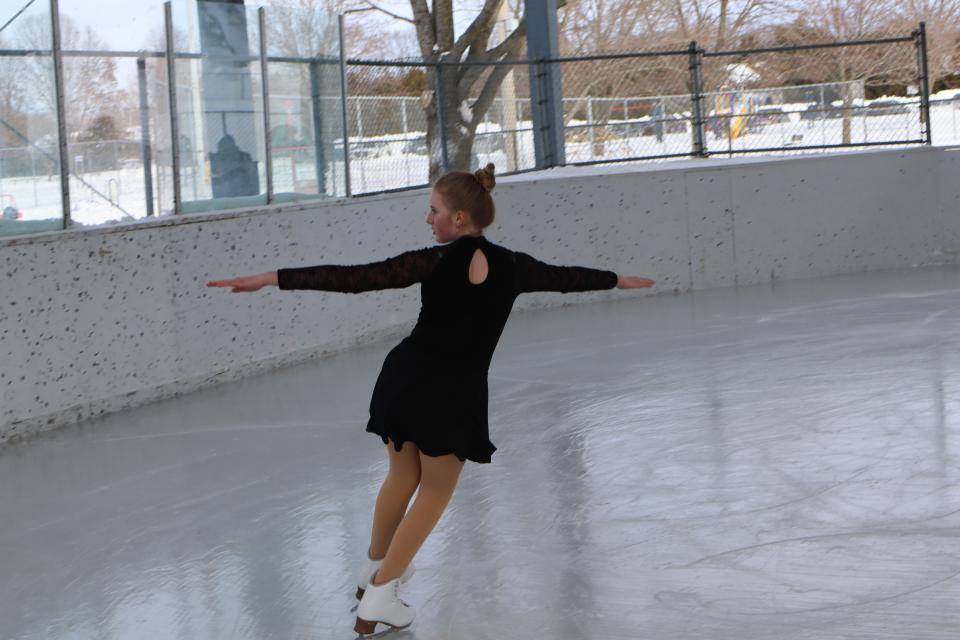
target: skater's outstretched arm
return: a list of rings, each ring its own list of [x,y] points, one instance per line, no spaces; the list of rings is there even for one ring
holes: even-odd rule
[[[617,288],[623,289],[642,288],[650,288],[655,284],[655,280],[637,276],[626,276],[620,275],[618,278]]]
[[[379,262],[357,265],[320,265],[309,267],[280,269],[276,271],[238,278],[207,282],[208,287],[233,287],[232,292],[254,292],[265,286],[277,286],[282,290],[306,289],[354,293],[375,290],[407,287],[422,280],[430,273],[442,254],[442,250],[437,246],[424,249],[410,251]]]
[[[211,287],[232,287],[232,293],[247,292],[255,292],[265,286],[277,286],[277,271],[272,272],[267,272],[255,275],[239,277],[225,280],[208,281],[206,286]]]
[[[523,252],[515,252],[516,276],[516,287],[518,293],[538,291],[553,291],[561,293],[619,288],[648,288],[653,286],[654,280],[633,276],[621,276],[614,272],[577,266],[562,266],[546,264]]]

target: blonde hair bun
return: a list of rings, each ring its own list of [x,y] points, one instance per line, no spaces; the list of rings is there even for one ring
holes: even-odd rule
[[[480,184],[487,192],[491,192],[494,188],[496,183],[495,176],[495,166],[493,163],[489,163],[484,167],[474,172],[474,175]]]

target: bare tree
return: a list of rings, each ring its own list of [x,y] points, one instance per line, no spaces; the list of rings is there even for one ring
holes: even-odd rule
[[[693,39],[702,47],[715,50],[735,47],[773,20],[787,0],[581,0],[569,7],[564,38],[566,53],[577,54],[601,52],[666,50],[683,52]],[[690,74],[686,55],[662,56],[607,61],[600,63],[574,63],[564,77],[565,96],[661,96],[690,92]],[[707,90],[715,90],[727,83],[729,74],[727,58],[704,62],[704,79]],[[640,116],[658,105],[663,114],[685,107],[685,100],[650,100],[641,106]],[[605,103],[604,108],[593,109],[592,120],[604,124],[610,116],[611,103]],[[596,146],[600,145],[595,132],[591,135]]]
[[[360,0],[274,0],[272,9],[268,10],[268,37],[272,47],[290,56],[305,57],[314,56],[321,52],[331,52],[331,43],[337,41],[338,34],[337,14],[362,9],[373,11]],[[352,17],[346,23],[345,43],[348,57],[356,57],[362,54],[365,43],[378,38],[365,29],[365,23]],[[336,56],[339,51],[332,51]]]
[[[27,128],[27,116],[26,112],[27,104],[27,86],[24,67],[24,60],[19,57],[0,58],[0,87],[4,87],[0,94],[0,147],[7,146],[23,146],[23,141],[21,137]],[[0,37],[0,49],[8,48],[6,41]],[[36,119],[36,114],[32,117]]]
[[[671,18],[667,29],[676,46],[684,46],[695,40],[701,48],[710,51],[721,51],[749,47],[758,39],[760,32],[781,20],[786,15],[790,0],[660,0],[660,10]],[[704,91],[708,93],[720,91],[732,85],[742,84],[740,80],[730,76],[737,69],[746,69],[749,75],[753,75],[754,67],[759,66],[758,59],[721,57],[703,60],[701,74]]]
[[[567,5],[566,0],[559,0],[563,52],[572,53],[645,48],[668,44],[677,49],[695,37],[713,48],[732,42],[772,14],[786,0],[576,0]],[[522,0],[478,0],[475,18],[458,37],[455,31],[453,0],[410,0],[413,18],[401,16],[370,0],[329,0],[355,11],[365,8],[413,25],[420,57],[428,66],[438,62],[450,63],[496,61],[523,56],[527,24],[521,16]],[[427,146],[431,150],[430,179],[438,177],[442,167],[441,140],[445,137],[451,168],[468,168],[477,128],[490,107],[505,76],[514,68],[509,66],[486,67],[461,64],[443,64],[438,78],[442,99],[440,107],[432,89],[427,89],[423,101],[427,124]],[[682,88],[687,78],[684,61],[679,58],[652,59],[642,64],[608,64],[584,74],[570,66],[564,74],[565,86],[575,87],[574,95],[615,95],[627,90]],[[490,43],[502,2],[508,1],[511,12],[519,18],[517,28],[495,44]],[[437,87],[437,77],[431,72],[430,87]],[[302,3],[317,3],[325,0],[289,0]],[[442,118],[445,136],[439,131]],[[304,41],[303,37],[286,40]]]
[[[672,16],[674,30],[684,43],[695,39],[704,48],[719,50],[735,47],[738,39],[762,22],[768,21],[784,8],[784,0],[660,0],[662,13]]]
[[[507,66],[477,66],[458,63],[496,61],[520,56],[525,48],[526,24],[521,16],[516,28],[495,44],[491,44],[501,6],[506,1],[514,15],[520,15],[524,0],[478,0],[473,5],[479,7],[467,28],[458,37],[455,31],[454,11],[468,11],[467,3],[459,2],[455,8],[453,0],[434,0],[429,7],[426,0],[411,0],[412,17],[400,15],[371,0],[281,0],[286,6],[307,9],[323,8],[327,11],[347,11],[351,13],[347,26],[348,57],[359,55],[384,59],[385,41],[402,55],[412,53],[424,62],[428,74],[421,98],[427,124],[426,140],[430,155],[430,180],[438,177],[442,169],[441,141],[445,138],[451,167],[466,169],[470,163],[473,144],[478,126],[488,111],[504,78],[515,67]],[[304,49],[315,51],[318,34],[327,33],[302,15],[290,14],[287,21],[273,17],[271,21],[271,41],[282,43],[288,55],[301,55]],[[363,71],[348,71],[349,87],[396,84],[410,87],[417,84],[404,80],[409,71],[398,72],[387,67],[365,67]],[[393,20],[408,23],[414,33],[415,46],[413,52],[401,45],[401,36],[371,27],[371,22],[363,19],[363,11],[387,16]],[[433,71],[437,62],[445,62],[439,75],[442,104],[438,107],[435,91],[437,77]],[[440,129],[441,116],[446,126],[442,136]],[[558,0],[558,6],[563,7],[567,0]],[[397,78],[387,78],[392,72]],[[383,77],[372,78],[375,73]]]
[[[118,94],[116,71],[116,63],[113,58],[92,56],[74,57],[70,56],[63,59],[64,101],[68,131],[75,133],[85,131],[105,108],[115,104]],[[24,72],[32,93],[48,112],[56,112],[56,104],[52,70],[49,57],[29,57]],[[61,47],[65,50],[106,50],[105,45],[91,27],[82,28],[68,15],[62,14],[60,19]],[[26,49],[34,48],[39,42],[49,42],[50,19],[40,13],[23,17],[13,45]]]
[[[653,57],[562,63],[564,98],[577,98],[567,109],[572,117],[588,116],[592,124],[603,125],[610,120],[618,103],[608,100],[592,100],[598,98],[659,95],[686,92],[689,79],[688,62],[685,56],[659,56]],[[662,11],[662,0],[581,0],[567,6],[561,30],[561,54],[570,56],[663,49],[671,46],[675,49],[681,48],[669,42],[670,19]],[[602,155],[607,137],[617,137],[617,131],[591,128],[588,132],[596,154]]]
[[[930,86],[932,91],[937,80],[956,73],[960,62],[960,0],[900,0],[898,18],[896,22],[901,32],[906,33],[916,28],[921,21],[925,22],[928,39],[928,62],[930,77]]]
[[[427,64],[446,63],[440,72],[438,84],[443,95],[442,104],[429,89],[423,101],[427,124],[427,146],[431,150],[429,176],[432,181],[442,172],[442,157],[441,140],[446,139],[451,169],[465,169],[469,167],[474,140],[478,126],[490,107],[503,80],[513,67],[506,65],[489,67],[460,64],[466,62],[492,62],[518,57],[525,49],[526,19],[519,20],[517,27],[498,44],[489,46],[503,0],[485,0],[469,26],[457,37],[454,26],[454,4],[452,0],[434,0],[431,9],[426,0],[410,0],[413,19],[399,16],[383,9],[372,2],[364,3],[395,18],[412,22],[415,27],[420,56]],[[441,114],[445,125],[445,136],[441,135],[440,126]],[[558,7],[563,7],[567,0],[558,0]]]
[[[856,46],[818,50],[797,57],[798,67],[826,69],[829,79],[843,83],[843,144],[851,143],[851,114],[853,103],[851,80],[862,80],[866,83],[885,84],[909,81],[916,78],[916,59],[913,45]],[[797,9],[794,27],[805,34],[805,38],[810,39],[812,34],[818,34],[822,41],[849,41],[899,35],[894,19],[900,0],[807,0]]]

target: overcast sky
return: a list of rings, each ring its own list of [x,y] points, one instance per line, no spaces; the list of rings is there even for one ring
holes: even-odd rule
[[[60,0],[60,14],[68,15],[83,26],[91,25],[110,50],[138,50],[146,47],[151,31],[163,29],[163,0]],[[18,12],[30,0],[0,0],[0,25],[4,24]],[[412,17],[409,0],[381,0],[378,5],[397,14]],[[477,13],[476,9],[462,9],[455,12],[458,33],[462,30]],[[284,6],[283,0],[250,0],[246,5],[253,8],[261,6]],[[49,0],[36,0],[25,15],[35,13],[46,13]],[[400,27],[405,24],[382,14],[368,13],[363,16],[382,16],[381,25],[388,28],[392,25]],[[186,0],[174,0],[175,11],[186,6]],[[362,19],[358,14],[348,14],[347,21]],[[473,2],[457,1],[462,6],[474,6]],[[16,21],[8,27],[8,32],[15,31]]]
[[[82,27],[91,26],[104,43],[104,49],[115,51],[134,51],[151,48],[154,40],[163,34],[164,22],[164,0],[60,0],[60,14],[69,16]],[[381,33],[385,29],[395,29],[412,35],[412,26],[380,13],[370,12],[362,14],[347,14],[347,22],[363,20],[370,24],[371,31]],[[461,33],[477,13],[477,3],[469,0],[454,0],[460,8],[455,11],[456,30]],[[36,14],[49,15],[49,0],[35,0],[32,5],[9,26],[0,36],[7,37],[15,34],[17,26],[26,16]],[[27,4],[30,0],[0,0],[0,26],[4,25]],[[394,13],[408,17],[412,16],[409,0],[381,0],[377,4]],[[118,60],[118,79],[123,86],[134,82],[135,66],[132,61]],[[285,5],[284,0],[248,0],[247,5],[252,10],[259,6],[272,7]],[[184,10],[192,0],[173,0],[175,13]],[[383,51],[384,57],[391,57],[391,52]],[[404,54],[393,52],[396,57]],[[415,45],[410,49],[416,51]]]
[[[156,40],[164,33],[164,0],[60,0],[60,11],[62,16],[68,16],[83,28],[89,25],[103,42],[105,49],[115,51],[134,51],[154,48]],[[12,23],[0,35],[7,36],[15,34],[19,23],[27,16],[39,14],[48,16],[49,0],[35,0],[31,6]],[[132,86],[135,81],[135,60],[117,60],[117,75],[120,86]],[[0,0],[0,26],[6,24],[30,0]],[[410,16],[409,2],[387,0],[381,4],[397,14]],[[284,6],[282,1],[264,0],[260,2],[247,1],[247,5],[253,9],[260,6]],[[392,23],[400,27],[405,24],[384,15],[381,28],[392,28]],[[188,0],[174,0],[174,12],[184,11],[188,5]],[[361,19],[358,15],[348,14],[346,20]]]

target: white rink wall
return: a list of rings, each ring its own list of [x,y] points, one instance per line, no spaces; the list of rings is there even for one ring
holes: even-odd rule
[[[434,242],[425,221],[428,192],[421,190],[354,199],[212,214],[196,214],[114,226],[0,239],[3,292],[0,307],[0,442],[285,366],[366,343],[408,334],[419,311],[419,287],[359,294],[266,289],[247,295],[204,286],[210,280],[312,264],[357,264],[375,261]],[[655,290],[531,294],[519,298],[515,309],[522,309],[875,270],[957,263],[960,240],[960,150],[936,147],[789,157],[698,160],[616,167],[566,168],[502,179],[495,192],[499,217],[486,234],[490,240],[556,264],[589,266],[657,279]]]

